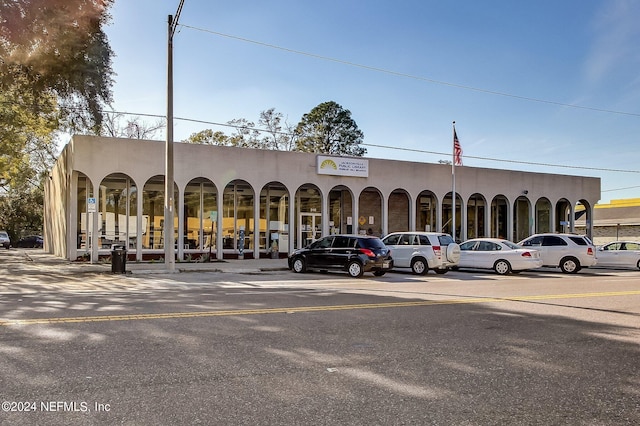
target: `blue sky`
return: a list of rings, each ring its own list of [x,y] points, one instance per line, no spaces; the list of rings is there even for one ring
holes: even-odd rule
[[[463,163],[467,166],[601,177],[602,201],[640,197],[640,94],[640,2],[632,0],[540,0],[532,3],[509,0],[410,0],[382,1],[326,0],[314,3],[295,0],[238,0],[234,1],[186,0],[174,39],[174,116],[217,123],[243,118],[257,123],[260,112],[273,107],[295,125],[303,115],[322,102],[333,101],[350,110],[367,144],[426,151],[434,154],[367,146],[367,156],[433,163],[451,159],[453,120],[464,152]],[[113,20],[106,29],[115,57],[114,111],[166,115],[167,16],[175,14],[180,0],[116,0],[112,10]],[[176,119],[173,135],[177,141],[206,128],[231,132],[226,128]]]

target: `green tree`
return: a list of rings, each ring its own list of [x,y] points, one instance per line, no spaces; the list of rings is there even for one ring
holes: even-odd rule
[[[205,130],[191,134],[184,142],[188,143],[227,146],[232,145],[229,141],[229,137],[220,131],[214,131],[210,129]]]
[[[15,106],[39,115],[42,107],[38,98],[55,96],[60,106],[60,115],[66,125],[73,129],[99,131],[102,120],[102,107],[113,99],[111,90],[113,73],[111,59],[113,54],[102,27],[108,23],[110,16],[107,12],[114,0],[0,0],[0,91],[10,90],[14,93],[30,93],[35,102],[31,104],[20,103],[20,99],[14,99]]]
[[[22,185],[15,188],[0,198],[0,228],[7,231],[12,242],[16,242],[20,238],[27,235],[32,235],[41,234],[43,230],[43,204],[44,192],[41,185],[35,187],[28,185]]]
[[[12,187],[16,187],[30,182],[37,186],[37,176],[51,165],[55,156],[55,132],[59,125],[55,96],[46,95],[34,100],[32,92],[21,92],[14,86],[5,91],[0,91],[0,142],[0,190],[7,192]],[[40,104],[40,114],[34,114],[28,110],[15,105],[16,100],[20,104],[32,104],[36,102]]]
[[[362,156],[366,153],[366,149],[360,146],[363,141],[364,136],[351,116],[351,112],[333,101],[329,101],[320,104],[304,115],[296,128],[296,134],[298,138],[296,145],[296,150],[304,152],[312,152],[339,155]]]

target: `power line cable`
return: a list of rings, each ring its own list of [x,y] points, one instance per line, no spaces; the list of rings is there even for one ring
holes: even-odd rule
[[[391,70],[357,63],[316,54],[293,49],[241,37],[183,24],[178,24],[182,27],[211,34],[218,36],[253,44],[313,58],[368,70],[372,71],[410,79],[467,90],[528,101],[578,109],[622,115],[640,117],[640,113],[614,110],[586,106],[524,96],[503,92],[432,79]]]

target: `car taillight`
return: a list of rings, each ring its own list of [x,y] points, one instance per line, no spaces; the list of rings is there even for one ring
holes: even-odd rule
[[[439,246],[433,246],[433,250],[435,255],[439,257],[441,256],[441,247]]]
[[[593,249],[590,247],[588,247],[587,250],[587,254],[591,256],[595,255],[594,254]]]
[[[360,251],[361,253],[366,255],[367,256],[371,258],[375,258],[376,257],[375,253],[371,250],[366,248],[361,248]]]
[[[531,253],[529,252],[524,252],[520,255],[523,257],[527,257],[528,258],[532,257]]]

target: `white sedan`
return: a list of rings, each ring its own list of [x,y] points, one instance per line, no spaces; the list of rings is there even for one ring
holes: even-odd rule
[[[627,268],[631,267],[640,269],[640,242],[622,241],[616,241],[604,245],[598,248],[596,252],[597,266]]]
[[[458,268],[488,269],[492,269],[497,273],[501,275],[507,274],[511,272],[517,273],[525,270],[533,269],[542,267],[543,261],[538,251],[533,249],[525,248],[507,240],[494,238],[480,238],[466,241],[460,245],[461,255]]]

